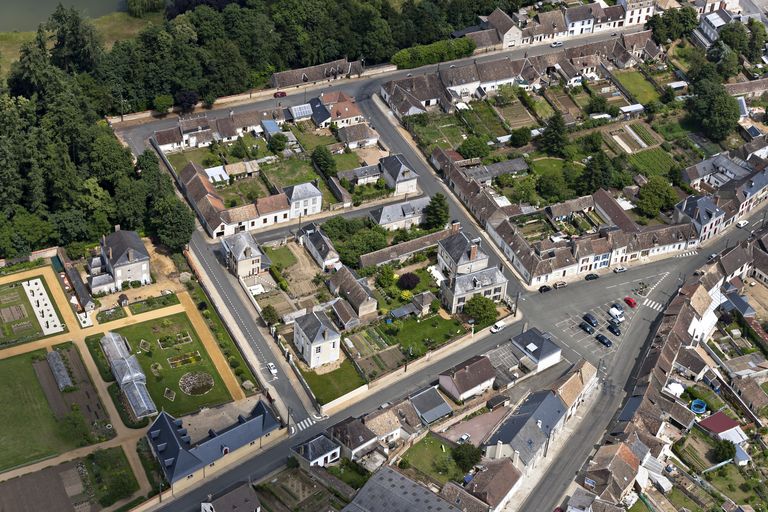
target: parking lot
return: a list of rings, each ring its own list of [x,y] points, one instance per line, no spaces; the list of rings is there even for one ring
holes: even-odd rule
[[[584,311],[570,313],[567,317],[555,323],[555,327],[562,332],[555,334],[557,338],[570,348],[584,355],[586,352],[599,359],[607,356],[620,349],[626,330],[630,327],[638,308],[631,308],[624,303],[621,296],[617,298]],[[607,327],[609,323],[610,316],[608,312],[612,304],[620,304],[624,310],[625,321],[620,324],[621,336],[616,336],[608,331]],[[583,316],[587,313],[591,313],[598,321],[598,326],[593,334],[588,334],[579,326],[583,321]],[[611,347],[605,347],[594,338],[598,334],[603,334],[614,343]]]

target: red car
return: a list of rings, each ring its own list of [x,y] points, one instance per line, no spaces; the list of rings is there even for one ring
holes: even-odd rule
[[[637,304],[636,300],[631,297],[625,297],[623,300],[629,307],[634,308],[638,305]]]
[[[283,91],[278,91],[273,94],[274,98],[279,98],[286,97],[287,95],[287,93]]]

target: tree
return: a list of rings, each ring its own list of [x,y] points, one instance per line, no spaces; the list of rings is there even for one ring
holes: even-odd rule
[[[544,152],[550,155],[557,156],[563,156],[565,147],[568,142],[565,123],[561,113],[558,110],[549,120],[546,128],[543,133],[539,138],[539,144]]]
[[[200,96],[197,92],[188,90],[182,90],[177,92],[175,96],[175,101],[177,105],[178,105],[182,112],[191,112],[200,100]]]
[[[596,152],[587,165],[578,183],[579,187],[578,192],[583,195],[588,195],[593,193],[600,189],[609,186],[611,181],[612,164],[604,152]]]
[[[272,304],[268,304],[267,306],[262,309],[261,315],[265,322],[269,325],[276,325],[279,321],[279,316],[276,310]]]
[[[382,288],[389,288],[394,284],[395,278],[394,270],[392,266],[393,265],[386,264],[379,266],[376,270],[376,275],[375,279],[376,285]]]
[[[329,178],[336,176],[337,170],[337,164],[327,146],[317,146],[312,153],[312,162],[323,175]]]
[[[534,176],[529,175],[514,179],[511,192],[508,195],[509,199],[514,203],[536,203],[536,188],[537,184]]]
[[[162,94],[155,97],[153,101],[153,106],[154,110],[161,114],[165,114],[173,105],[173,97],[169,94]]]
[[[457,150],[465,159],[476,158],[485,158],[490,152],[490,148],[484,139],[477,136],[471,135],[465,139],[457,149]]]
[[[444,227],[448,221],[450,216],[448,203],[446,197],[440,193],[436,193],[430,200],[430,201],[424,210],[424,215],[422,224],[425,229],[438,229]]]
[[[419,276],[414,273],[409,272],[401,275],[398,280],[397,285],[401,290],[413,290],[419,284],[421,280]]]
[[[660,98],[661,102],[665,104],[672,103],[675,99],[675,94],[674,90],[670,87],[666,86],[663,90],[662,94]]]
[[[479,295],[474,295],[466,302],[463,309],[463,313],[470,318],[474,319],[477,326],[482,327],[492,324],[497,318],[498,314],[495,303],[489,298]]]
[[[722,84],[708,80],[702,80],[694,85],[695,96],[689,99],[688,108],[691,116],[701,127],[705,135],[715,141],[721,141],[735,128],[739,118],[738,106],[735,98],[729,95]]]
[[[647,217],[656,217],[662,210],[671,208],[677,202],[677,197],[671,185],[661,176],[652,176],[648,179],[648,183],[640,189],[639,196],[636,205],[639,211]]]
[[[717,462],[723,462],[734,458],[736,454],[736,448],[735,444],[728,440],[717,440],[713,449],[713,456]]]
[[[721,41],[737,53],[742,53],[746,52],[749,42],[750,35],[745,26],[739,21],[732,21],[720,29],[718,41]]]
[[[459,445],[453,449],[451,454],[457,466],[464,472],[468,472],[478,463],[479,463],[482,457],[482,450],[470,443],[465,443]]]
[[[175,196],[169,195],[157,201],[153,206],[151,214],[151,226],[154,234],[160,243],[164,245],[174,252],[180,252],[189,241],[195,228],[195,220],[191,211]]]
[[[282,152],[286,148],[288,140],[286,136],[282,133],[278,133],[271,136],[267,145],[268,149],[272,152],[276,154]]]
[[[550,202],[558,202],[568,199],[571,194],[562,171],[555,171],[540,176],[537,183],[537,191],[543,198]]]
[[[754,63],[758,63],[760,62],[767,38],[765,25],[756,19],[750,17],[747,27],[750,34],[749,43],[744,53],[750,62]]]
[[[605,113],[608,108],[608,103],[606,98],[600,95],[592,95],[587,105],[587,113],[591,114],[596,113]]]
[[[95,28],[90,20],[85,19],[75,7],[68,8],[59,4],[49,19],[47,26],[53,34],[54,43],[51,52],[51,62],[65,71],[74,72],[89,72],[95,68],[103,50]]]
[[[516,147],[521,147],[526,145],[530,142],[531,138],[531,131],[528,127],[523,127],[518,129],[512,130],[509,142],[511,146]]]

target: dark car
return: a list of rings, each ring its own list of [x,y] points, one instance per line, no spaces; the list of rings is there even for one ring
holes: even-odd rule
[[[584,321],[580,323],[579,327],[587,333],[589,334],[593,334],[594,332],[594,328],[588,323]]]
[[[538,291],[540,292],[538,293],[543,293],[551,291],[552,288],[551,287],[547,285],[542,285],[544,286],[539,287]]]
[[[276,98],[280,98],[288,96],[286,95],[288,94],[284,91],[278,91],[274,93],[273,97]]]
[[[602,344],[607,347],[611,347],[612,345],[612,341],[604,335],[602,334],[597,334],[595,338]]]
[[[587,323],[593,327],[598,327],[599,323],[596,317],[590,313],[585,313],[582,318],[587,322]]]
[[[607,327],[608,331],[615,335],[615,336],[619,336],[621,335],[621,331],[619,327],[618,326],[611,323]]]
[[[599,275],[592,273],[587,275],[586,274],[585,279],[586,281],[590,281],[599,279]]]

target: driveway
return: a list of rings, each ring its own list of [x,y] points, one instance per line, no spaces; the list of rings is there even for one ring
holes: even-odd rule
[[[496,426],[511,412],[511,408],[501,407],[495,410],[458,423],[445,432],[443,436],[452,441],[457,442],[464,433],[470,434],[470,443],[476,446],[480,446],[483,441],[491,434]]]

